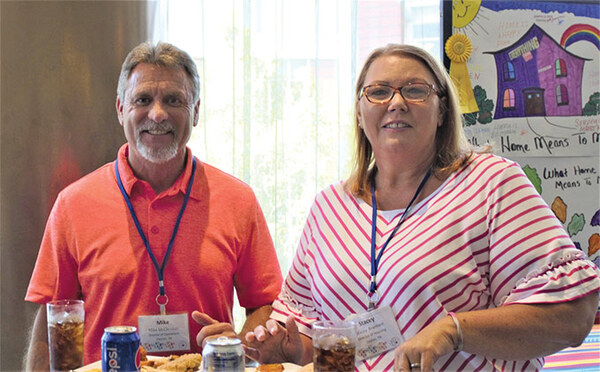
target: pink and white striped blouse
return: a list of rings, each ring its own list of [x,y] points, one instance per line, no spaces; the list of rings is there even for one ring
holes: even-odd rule
[[[407,340],[430,323],[447,315],[448,311],[461,312],[519,303],[552,303],[575,299],[600,289],[600,272],[572,242],[553,213],[538,194],[518,165],[506,159],[490,154],[474,155],[468,165],[452,175],[433,193],[412,208],[410,215],[387,247],[380,262],[377,279],[380,298],[379,305],[387,304],[392,307],[403,337]],[[310,324],[317,319],[342,319],[351,314],[366,311],[370,272],[371,206],[347,193],[340,182],[325,189],[316,196],[305,225],[293,263],[280,294],[274,305],[273,318],[284,322],[289,313],[296,316],[301,332],[311,336]],[[503,371],[540,370],[543,366],[543,358],[524,361],[497,360],[462,352],[442,356],[434,365],[435,370]],[[377,230],[377,248],[381,247],[404,211],[400,210],[388,221],[385,212],[378,213]],[[368,360],[357,362],[357,370],[391,370],[393,366],[393,350]]]

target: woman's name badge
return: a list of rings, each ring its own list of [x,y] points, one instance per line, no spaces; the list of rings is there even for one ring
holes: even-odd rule
[[[189,326],[187,312],[182,314],[138,316],[138,325],[141,344],[148,353],[157,352],[182,351],[190,350]]]
[[[395,348],[399,346],[404,340],[399,329],[392,310],[390,306],[384,306],[362,314],[354,314],[346,319],[356,324],[357,340],[357,346],[356,355],[357,359],[362,360],[368,359]]]

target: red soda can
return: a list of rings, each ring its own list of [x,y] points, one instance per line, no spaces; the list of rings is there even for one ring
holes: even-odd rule
[[[105,328],[102,340],[102,372],[129,371],[140,371],[141,365],[140,339],[136,328],[131,326],[114,326]]]

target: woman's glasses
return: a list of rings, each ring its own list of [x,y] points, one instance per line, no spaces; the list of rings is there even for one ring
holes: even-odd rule
[[[383,84],[374,84],[363,87],[361,95],[365,96],[369,102],[376,104],[386,104],[391,101],[395,93],[399,93],[407,102],[423,102],[429,97],[432,91],[437,92],[433,84],[417,83],[411,83],[397,88]]]

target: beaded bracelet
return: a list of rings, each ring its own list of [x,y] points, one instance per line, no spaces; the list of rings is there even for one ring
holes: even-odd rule
[[[457,335],[458,341],[456,346],[454,349],[455,352],[462,351],[463,347],[463,335],[462,330],[460,326],[460,324],[456,315],[454,312],[449,312],[448,314],[452,319],[457,329]]]

